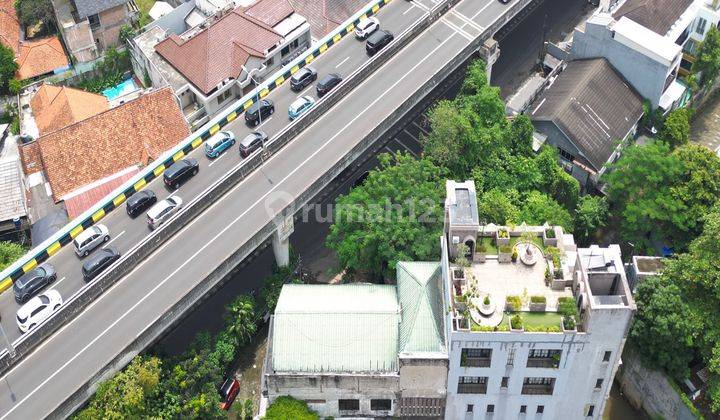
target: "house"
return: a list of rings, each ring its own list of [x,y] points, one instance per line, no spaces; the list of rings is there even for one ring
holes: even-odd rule
[[[69,63],[58,36],[50,36],[29,40],[24,39],[21,33],[21,27],[12,0],[0,0],[0,42],[11,49],[15,55],[18,68],[16,76],[19,80],[28,80],[37,79],[47,75],[63,71],[69,68]]]
[[[9,234],[14,234],[19,231],[27,230],[30,226],[25,181],[19,160],[16,155],[12,156],[7,156],[3,153],[0,159],[0,240],[7,240]]]
[[[642,97],[629,86],[607,60],[602,58],[569,61],[564,68],[549,84],[528,107],[525,112],[532,121],[538,136],[544,138],[546,143],[558,149],[560,162],[567,172],[577,179],[583,187],[597,186],[600,177],[605,171],[608,164],[616,160],[626,140],[634,136],[639,121],[643,114]]]
[[[221,10],[195,27],[189,26],[193,13],[201,13],[200,2],[182,5],[147,27],[145,32],[136,37],[132,42],[133,67],[139,78],[150,82],[154,86],[171,86],[187,120],[194,128],[203,124],[214,115],[253,88],[256,82],[279,68],[303,50],[308,48],[311,42],[310,27],[305,18],[296,13],[287,0],[260,0],[247,7],[242,6]]]
[[[169,87],[163,88],[123,104],[69,124],[64,127],[46,132],[36,140],[23,145],[21,150],[24,166],[29,175],[41,171],[47,180],[55,202],[63,201],[70,218],[77,216],[90,207],[98,200],[130,178],[144,166],[172,147],[190,133]],[[62,118],[77,118],[61,113]]]
[[[66,46],[74,60],[78,62],[88,62],[99,58],[107,48],[119,46],[119,41],[120,28],[124,25],[132,25],[139,18],[139,9],[133,0],[51,0],[55,13],[56,20]]]
[[[268,349],[263,370],[263,393],[271,402],[279,396],[288,395],[305,401],[322,416],[375,418],[398,417],[441,417],[444,411],[447,370],[447,349],[444,336],[443,313],[444,309],[440,266],[439,262],[400,262],[397,266],[397,286],[370,284],[320,285],[284,285],[271,324]]]
[[[31,99],[30,104],[39,135],[44,135],[96,115],[109,109],[109,103],[105,96],[65,86],[56,86],[43,83]]]

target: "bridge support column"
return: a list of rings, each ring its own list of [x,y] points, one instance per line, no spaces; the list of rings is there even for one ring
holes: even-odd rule
[[[484,43],[479,52],[482,54],[483,58],[486,63],[487,79],[489,84],[491,80],[492,69],[494,64],[499,58],[500,52],[497,41],[492,38],[488,38]]]
[[[275,259],[278,266],[283,267],[289,265],[290,260],[289,251],[289,237],[294,230],[294,222],[293,217],[291,214],[290,216],[276,221],[277,228],[272,238],[272,242]]]

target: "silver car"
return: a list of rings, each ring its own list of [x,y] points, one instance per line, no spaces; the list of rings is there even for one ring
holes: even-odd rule
[[[59,309],[63,302],[62,298],[59,292],[53,289],[44,292],[31,299],[17,311],[17,324],[20,331],[24,333],[28,331],[44,321],[57,310]]]
[[[152,207],[147,213],[147,217],[148,227],[152,230],[154,230],[171,217],[179,210],[182,204],[182,199],[178,196],[171,196],[166,199],[159,202]]]
[[[110,237],[108,228],[100,223],[85,230],[75,237],[74,241],[73,241],[75,252],[81,258],[86,256],[104,242],[109,241]]]

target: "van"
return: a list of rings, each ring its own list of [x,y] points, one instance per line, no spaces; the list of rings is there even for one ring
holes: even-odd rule
[[[74,249],[77,256],[83,258],[104,242],[107,242],[110,238],[108,228],[100,223],[96,225],[92,226],[80,233],[73,241]]]

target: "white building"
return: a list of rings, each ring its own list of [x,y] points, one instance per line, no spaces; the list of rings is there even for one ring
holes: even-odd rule
[[[560,227],[522,227],[514,229],[504,227],[475,225],[473,234],[469,225],[477,220],[473,182],[459,183],[448,181],[446,207],[446,234],[442,239],[441,264],[447,302],[451,302],[446,313],[449,359],[446,419],[498,419],[539,418],[556,419],[601,418],[635,308],[626,278],[618,245],[577,249],[571,234],[565,234]],[[570,321],[557,313],[559,302],[564,300],[579,310],[575,329]],[[467,244],[469,265],[465,268],[450,261],[449,255],[457,255],[458,244]],[[510,326],[513,315],[521,315],[521,325]],[[545,254],[553,254],[556,249],[557,257],[547,260]],[[512,262],[512,249],[517,253],[517,262]],[[528,254],[526,241],[531,241]]]

